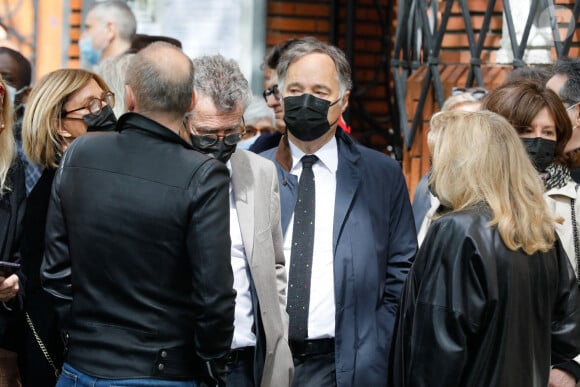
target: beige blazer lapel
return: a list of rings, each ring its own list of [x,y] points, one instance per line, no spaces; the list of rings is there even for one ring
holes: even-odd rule
[[[249,165],[249,161],[244,152],[238,150],[231,156],[232,178],[232,187],[234,195],[236,208],[243,242],[248,263],[252,265],[254,241],[254,187],[253,176]]]

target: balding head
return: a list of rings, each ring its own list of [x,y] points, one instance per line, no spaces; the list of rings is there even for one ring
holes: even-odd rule
[[[190,108],[192,100],[194,75],[192,62],[180,49],[168,43],[162,42],[155,42],[136,54],[127,70],[126,83],[131,90],[134,100],[129,102],[127,106],[129,110],[134,110],[144,115],[152,115],[163,114],[173,118],[182,117]]]

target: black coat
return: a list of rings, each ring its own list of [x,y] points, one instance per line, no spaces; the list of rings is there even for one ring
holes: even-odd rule
[[[19,158],[16,158],[8,173],[6,183],[10,190],[4,193],[0,199],[0,231],[0,261],[21,262],[18,252],[21,243],[20,239],[22,234],[22,221],[24,214],[26,197],[24,171],[22,163]],[[18,329],[21,321],[19,312],[21,308],[24,293],[22,287],[18,296],[5,304],[12,310],[8,310],[4,305],[0,304],[0,346],[14,351],[17,339],[14,329]]]
[[[390,385],[399,387],[410,386],[486,386],[508,386],[545,387],[548,383],[551,359],[570,359],[580,352],[580,301],[575,275],[568,259],[559,242],[548,252],[528,255],[520,250],[513,251],[506,248],[496,228],[488,226],[490,218],[486,209],[475,209],[446,215],[433,223],[409,273],[402,297],[393,349]]]
[[[195,151],[176,134],[156,122],[136,113],[127,113],[119,118],[117,133],[89,133],[76,139],[67,150],[55,176],[47,220],[46,247],[41,273],[44,288],[54,296],[65,333],[66,361],[75,368],[91,375],[112,379],[146,377],[168,379],[193,377],[197,368],[192,364],[195,359],[211,360],[225,357],[229,350],[233,333],[235,295],[231,265],[229,227],[229,174],[224,164]]]
[[[47,212],[55,169],[45,169],[27,198],[27,206],[23,222],[23,232],[21,252],[22,260],[22,271],[25,277],[25,290],[26,296],[24,308],[32,321],[56,368],[60,370],[63,360],[63,344],[57,326],[57,316],[52,297],[42,289],[40,281],[40,268],[43,256]],[[53,387],[56,383],[55,372],[48,362],[40,347],[27,322],[23,320],[21,325],[25,328],[24,337],[19,352],[20,373],[24,387]]]

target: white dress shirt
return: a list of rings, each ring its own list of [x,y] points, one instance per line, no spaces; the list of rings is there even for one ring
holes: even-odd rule
[[[237,292],[235,302],[234,333],[231,348],[234,349],[256,345],[256,337],[252,330],[254,322],[252,299],[250,289],[250,280],[248,263],[242,239],[239,221],[236,208],[234,193],[230,182],[229,199],[230,213],[231,260],[234,279],[234,288]],[[231,163],[228,161],[227,165],[231,176]]]
[[[336,173],[338,165],[338,151],[336,139],[334,138],[315,153],[319,160],[313,166],[313,172],[315,180],[315,225],[311,285],[308,321],[308,339],[316,339],[334,337],[335,333],[335,308],[333,260],[333,231],[336,185]],[[289,141],[293,162],[290,173],[300,178],[302,170],[301,159],[305,154]],[[284,251],[287,269],[291,267],[291,250],[293,226],[293,215],[284,239]]]

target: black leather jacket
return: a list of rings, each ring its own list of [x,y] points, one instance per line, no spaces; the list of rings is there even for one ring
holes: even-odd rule
[[[580,300],[575,275],[568,259],[559,241],[549,252],[530,255],[507,249],[495,227],[489,228],[490,217],[485,207],[447,215],[433,223],[410,271],[402,297],[393,349],[390,385],[399,387],[408,386],[486,386],[506,386],[545,387],[548,383],[551,360],[573,358],[580,350]]]
[[[150,377],[164,379],[188,379],[207,368],[200,360],[222,359],[227,353],[232,340],[235,296],[230,259],[229,213],[229,174],[224,164],[192,150],[190,145],[168,129],[139,114],[127,113],[119,119],[118,132],[88,134],[75,140],[65,154],[55,177],[47,221],[45,257],[41,269],[43,287],[55,297],[66,338],[66,361],[79,370],[96,377],[117,378]]]

